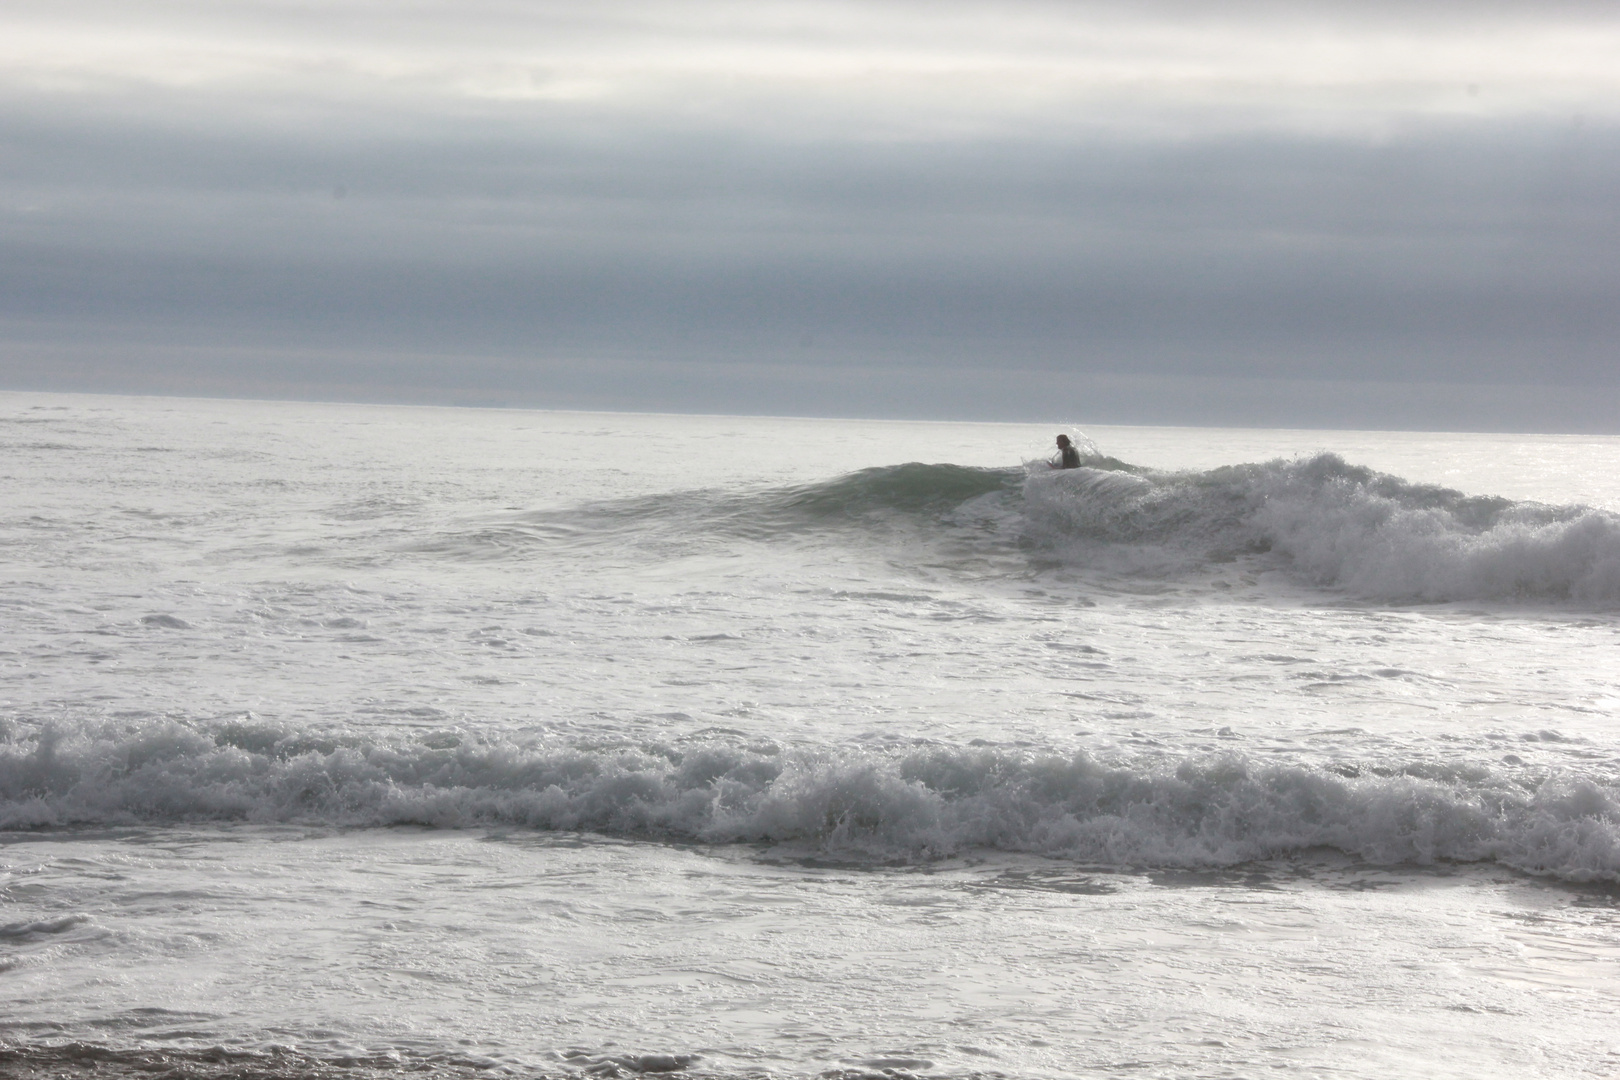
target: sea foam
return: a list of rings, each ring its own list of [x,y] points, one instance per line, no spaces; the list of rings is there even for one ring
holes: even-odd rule
[[[1620,788],[1590,778],[1554,773],[1531,777],[1469,762],[1391,766],[1356,776],[1228,754],[1131,761],[970,748],[817,752],[721,742],[600,747],[445,736],[420,743],[334,738],[241,724],[212,728],[160,721],[133,728],[91,724],[18,732],[0,746],[0,828],[233,821],[360,826],[509,826],[689,842],[789,844],[850,858],[925,860],[985,848],[1050,855],[1103,866],[1222,867],[1323,846],[1380,864],[1485,861],[1570,879],[1620,879]]]
[[[1025,484],[1024,526],[1031,541],[1078,565],[1127,559],[1134,572],[1172,573],[1246,558],[1361,598],[1396,602],[1493,600],[1558,602],[1603,609],[1620,606],[1620,516],[1600,510],[1469,496],[1446,488],[1409,482],[1324,454],[1307,459],[1225,467],[1204,472],[1160,473],[1117,466],[1056,472],[1032,470]]]

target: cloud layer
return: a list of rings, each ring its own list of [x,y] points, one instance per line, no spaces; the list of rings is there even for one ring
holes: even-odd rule
[[[374,5],[9,5],[0,53],[0,378],[6,385],[692,409],[974,416],[1084,414],[1116,388],[1117,419],[1602,427],[1604,410],[1581,407],[1615,397],[1620,316],[1620,19],[1577,7],[1229,7],[942,4]],[[1396,398],[1403,384],[1472,407],[1426,423]],[[1374,388],[1321,401],[1327,385]]]

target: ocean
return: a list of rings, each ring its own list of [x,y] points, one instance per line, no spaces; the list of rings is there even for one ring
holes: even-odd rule
[[[1620,1070],[1620,438],[779,419],[336,405],[3,393],[0,422],[0,1075],[15,1077],[1064,1077],[1577,1077]],[[1085,467],[1048,469],[1058,431],[1076,438]]]

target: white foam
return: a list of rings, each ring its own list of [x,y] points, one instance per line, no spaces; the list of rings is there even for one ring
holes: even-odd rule
[[[1030,538],[1080,564],[1115,561],[1128,552],[1134,567],[1166,570],[1260,556],[1320,584],[1370,599],[1393,601],[1521,600],[1558,602],[1605,609],[1620,605],[1620,517],[1602,510],[1470,497],[1446,489],[1409,483],[1323,454],[1312,458],[1224,468],[1201,473],[1135,475],[1087,468],[1050,476],[1032,472],[1025,486],[1027,528]]]
[[[928,859],[980,848],[1037,853],[1105,865],[1200,867],[1232,865],[1322,846],[1383,864],[1481,860],[1572,879],[1620,879],[1620,790],[1588,777],[1553,773],[1526,787],[1524,776],[1466,762],[1354,777],[1230,754],[1114,762],[977,749],[906,752],[785,752],[720,742],[681,748],[657,745],[597,749],[559,744],[469,740],[449,747],[356,740],[324,744],[301,736],[159,722],[132,731],[88,725],[22,734],[0,745],[0,827],[232,820],[361,826],[494,824],[692,841],[788,843],[851,857]]]

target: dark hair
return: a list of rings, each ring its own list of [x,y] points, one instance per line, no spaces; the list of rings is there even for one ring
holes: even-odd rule
[[[1059,445],[1068,445],[1070,441],[1069,437],[1065,434],[1058,434],[1056,438]]]

